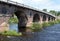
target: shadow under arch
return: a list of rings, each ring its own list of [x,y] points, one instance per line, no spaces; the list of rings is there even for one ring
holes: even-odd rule
[[[40,21],[40,17],[39,14],[34,14],[33,18],[33,22],[39,22]]]
[[[28,19],[26,14],[22,11],[17,10],[15,13],[16,17],[17,15],[18,21],[18,32],[25,32],[26,28],[26,26]]]
[[[43,15],[43,21],[46,21],[46,15]]]
[[[48,21],[50,21],[50,15],[48,18]]]

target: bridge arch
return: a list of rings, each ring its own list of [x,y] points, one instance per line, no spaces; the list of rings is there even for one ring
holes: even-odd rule
[[[46,21],[46,15],[43,15],[43,21]]]
[[[33,18],[33,22],[39,22],[40,21],[40,17],[39,14],[34,14]]]
[[[18,21],[18,32],[22,32],[23,31],[24,32],[25,31],[28,19],[26,14],[22,11],[17,10],[15,13],[16,17],[17,15]]]
[[[48,21],[50,21],[50,15],[48,18]]]

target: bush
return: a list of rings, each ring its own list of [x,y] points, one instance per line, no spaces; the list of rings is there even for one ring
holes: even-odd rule
[[[39,23],[33,23],[31,27],[32,31],[39,31],[43,28],[54,25],[55,24],[56,24],[60,23],[60,20],[54,20],[56,21],[45,22],[41,24]]]
[[[60,23],[60,20],[59,19],[55,20],[56,25],[58,23]]]
[[[43,28],[50,26],[50,24],[46,22],[45,21],[42,25]]]
[[[15,17],[16,18],[12,17],[9,19],[9,23],[18,23],[18,19]]]
[[[40,31],[42,28],[42,24],[37,23],[33,23],[31,27],[32,31],[36,32],[34,31]]]
[[[54,25],[56,23],[53,21],[47,23],[51,25],[50,26]]]

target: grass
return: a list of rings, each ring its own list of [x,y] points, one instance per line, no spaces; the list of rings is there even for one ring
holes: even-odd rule
[[[5,32],[0,32],[0,35],[7,36],[21,36],[22,34],[23,33],[18,33],[15,31],[3,31]]]
[[[33,32],[40,31],[44,28],[46,28],[46,27],[54,25],[54,22],[45,22],[41,24],[39,23],[33,23],[31,27],[31,28]]]
[[[38,23],[33,23],[31,27],[31,28],[33,32],[38,31],[40,31],[42,29],[42,25]]]
[[[56,21],[55,19],[55,24],[60,24],[60,20],[58,18]]]
[[[33,32],[40,31],[44,28],[48,27],[49,26],[56,25],[54,24],[59,24],[60,22],[60,20],[54,20],[56,21],[45,22],[41,24],[40,23],[36,23],[36,22],[32,24],[31,29]]]
[[[45,27],[50,26],[50,24],[46,22],[42,23],[42,25],[43,29]]]

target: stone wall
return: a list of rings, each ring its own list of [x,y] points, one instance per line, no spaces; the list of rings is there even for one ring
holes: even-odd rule
[[[6,17],[2,16],[1,18],[0,16],[0,31],[4,31],[9,30],[8,26],[9,27],[8,21],[10,17]]]

